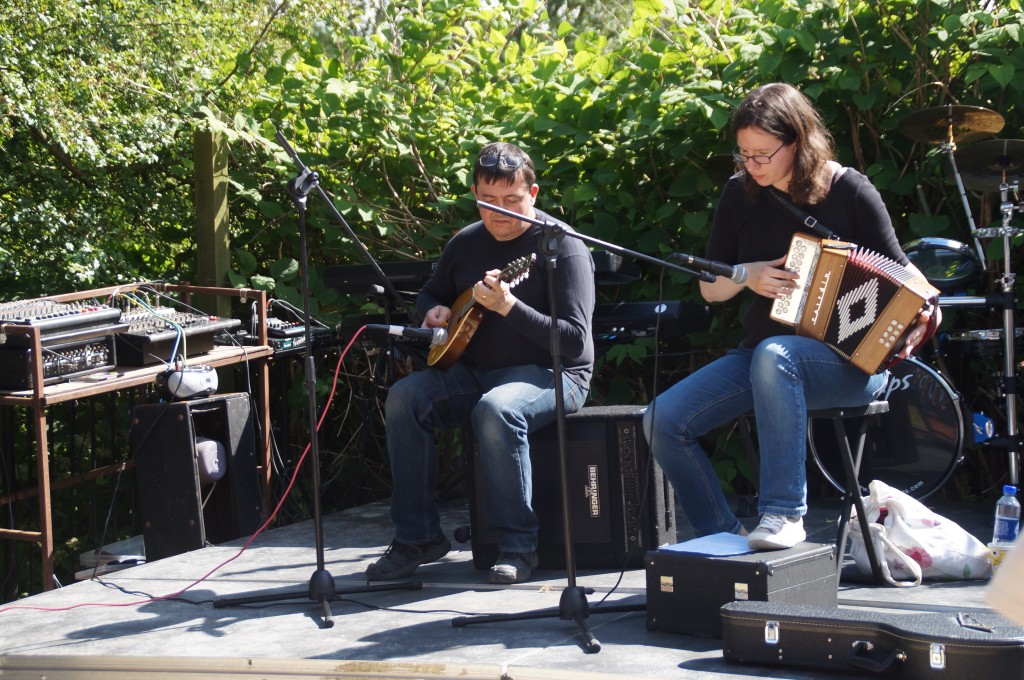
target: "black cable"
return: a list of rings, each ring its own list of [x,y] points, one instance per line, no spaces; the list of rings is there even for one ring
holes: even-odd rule
[[[268,301],[268,313],[274,305],[283,307],[294,315],[299,322],[306,323],[313,323],[322,328],[328,328],[330,327],[312,315],[307,319],[302,311],[286,301],[279,299],[273,298]]]
[[[130,590],[120,585],[94,577],[92,580],[103,587],[114,590],[126,595],[154,600],[158,597],[144,591],[134,590]],[[160,599],[160,601],[175,602],[197,605],[213,604],[214,598],[196,600],[178,596],[180,597],[169,597]]]

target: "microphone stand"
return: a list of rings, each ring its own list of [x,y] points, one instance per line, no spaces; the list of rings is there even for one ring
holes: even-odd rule
[[[305,333],[304,361],[310,447],[316,559],[316,568],[305,591],[289,591],[237,596],[216,599],[213,604],[215,608],[225,608],[229,606],[272,602],[306,597],[320,604],[323,615],[323,628],[332,628],[334,624],[329,603],[339,595],[390,590],[413,590],[421,588],[423,583],[416,581],[401,583],[360,586],[339,590],[333,577],[325,565],[322,509],[321,504],[319,438],[317,423],[317,405],[315,385],[316,368],[312,350],[310,303],[309,266],[306,219],[308,194],[316,187],[319,191],[384,280],[391,286],[390,282],[341,217],[320,187],[318,174],[306,167],[281,133],[277,131],[277,140],[300,169],[300,173],[289,182],[288,190],[296,206],[300,232],[300,257]],[[401,299],[395,290],[396,299]]]
[[[573,531],[571,519],[570,492],[568,485],[568,459],[566,445],[564,396],[562,391],[563,379],[558,332],[555,275],[557,260],[563,238],[568,235],[588,243],[706,280],[714,280],[714,275],[706,271],[674,264],[575,232],[569,232],[557,224],[528,217],[482,201],[477,201],[477,206],[542,227],[544,234],[540,250],[546,256],[548,271],[547,283],[551,320],[550,339],[556,403],[556,426],[559,461],[567,579],[567,587],[561,592],[559,607],[529,611],[516,614],[498,614],[454,618],[451,622],[455,628],[477,623],[525,620],[558,617],[563,620],[575,622],[584,640],[584,650],[589,653],[600,652],[601,646],[588,627],[585,620],[591,613],[584,588],[577,585]],[[646,604],[631,605],[603,605],[594,609],[595,613],[646,611]],[[699,268],[699,264],[691,262],[691,266]]]

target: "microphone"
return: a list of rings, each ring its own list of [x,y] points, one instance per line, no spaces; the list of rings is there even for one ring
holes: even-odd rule
[[[669,258],[679,260],[700,270],[708,272],[717,276],[725,276],[735,283],[740,284],[744,283],[748,277],[748,273],[746,269],[743,265],[737,265],[733,266],[717,261],[701,258],[683,253],[671,253]]]
[[[448,333],[446,329],[442,328],[426,328],[402,326],[377,324],[366,324],[366,330],[378,332],[382,332],[401,337],[430,340],[432,345],[444,344],[448,339]]]

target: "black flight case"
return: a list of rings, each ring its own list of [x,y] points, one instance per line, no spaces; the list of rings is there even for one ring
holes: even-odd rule
[[[844,609],[784,603],[758,602],[731,602],[721,608],[723,655],[729,661],[795,668],[799,667],[868,675],[880,674],[900,680],[949,680],[992,678],[1021,680],[1024,676],[1024,629],[996,613],[979,610],[946,613],[926,612],[907,613],[864,609]]]
[[[718,556],[681,552],[670,547],[648,552],[646,557],[647,629],[717,637],[721,635],[720,609],[723,604],[736,600],[752,600],[774,602],[792,602],[833,607],[837,605],[837,574],[835,545],[805,542],[785,550],[752,552],[738,555]]]

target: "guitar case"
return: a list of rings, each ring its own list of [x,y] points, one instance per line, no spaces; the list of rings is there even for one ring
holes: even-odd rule
[[[729,661],[776,666],[809,668],[884,676],[904,680],[986,678],[1024,680],[1024,629],[995,612],[978,611],[942,613],[894,613],[876,610],[852,610],[805,605],[750,601],[722,605],[723,655]]]

